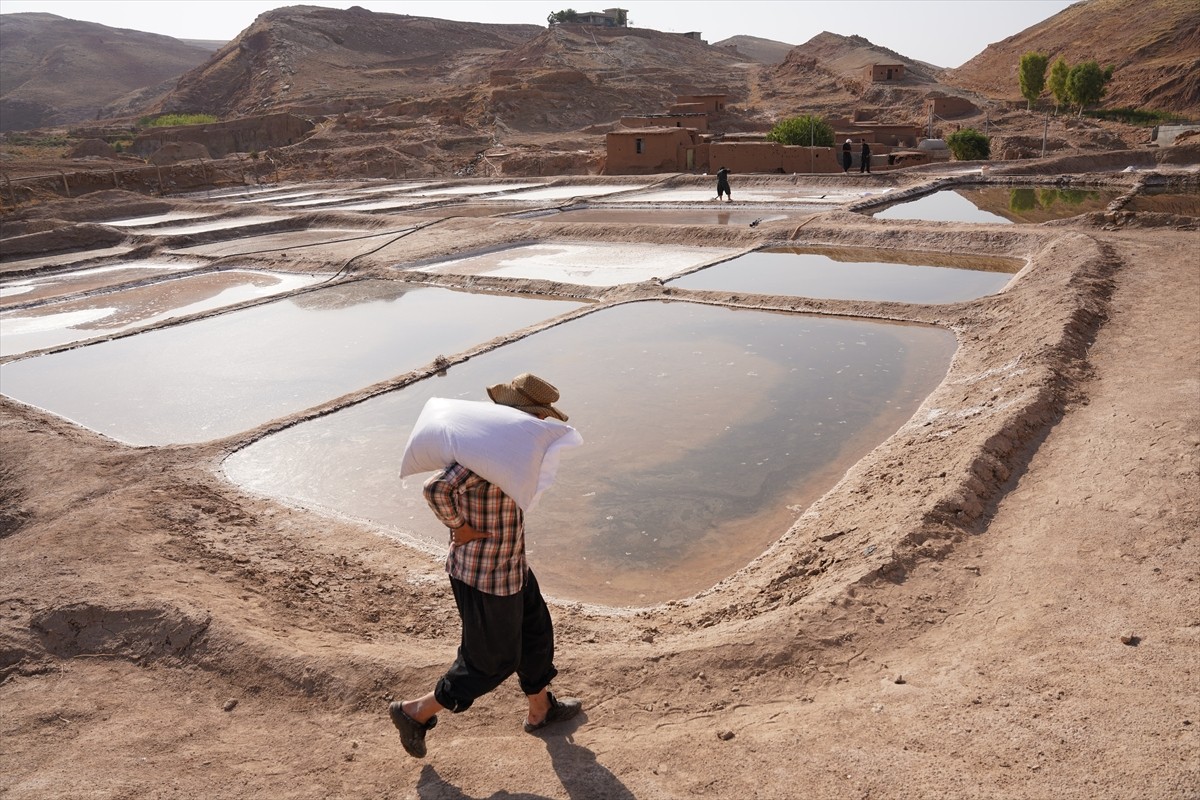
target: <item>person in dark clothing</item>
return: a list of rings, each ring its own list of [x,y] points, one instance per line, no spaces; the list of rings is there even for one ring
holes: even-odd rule
[[[860,167],[860,173],[865,172],[870,174],[870,162],[871,152],[868,143],[864,140],[862,143],[860,156],[861,160]]]
[[[731,202],[731,193],[729,181],[729,170],[723,166],[717,172],[717,196],[718,202],[723,195],[727,197],[727,201]]]
[[[850,139],[847,139],[842,147],[842,164],[844,172],[848,172],[851,166],[852,160],[852,144]]]

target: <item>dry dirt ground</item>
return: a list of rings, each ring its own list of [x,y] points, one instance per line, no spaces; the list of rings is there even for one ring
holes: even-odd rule
[[[643,225],[622,232],[630,240],[757,245],[770,242],[923,248],[1024,257],[1029,263],[1007,292],[972,302],[932,307],[693,293],[649,283],[614,290],[529,283],[520,288],[615,302],[655,297],[934,323],[956,331],[960,347],[946,378],[909,421],[850,470],[757,560],[698,596],[643,609],[609,609],[555,601],[560,692],[584,699],[583,717],[540,737],[522,733],[523,699],[512,680],[462,715],[443,714],[423,761],[406,757],[385,712],[387,700],[426,691],[453,657],[458,631],[452,599],[438,563],[364,527],[250,496],[219,477],[220,458],[262,430],[197,447],[129,448],[33,409],[0,398],[0,677],[0,798],[348,798],[646,800],[681,798],[1200,798],[1200,541],[1200,247],[1194,219],[1103,213],[1039,226],[886,223],[839,210],[796,224],[706,231]],[[433,225],[354,265],[356,275],[382,274],[395,260],[537,236],[604,239],[605,226],[464,218]]]

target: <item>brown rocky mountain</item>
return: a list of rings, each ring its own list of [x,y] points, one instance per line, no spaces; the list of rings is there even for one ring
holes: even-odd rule
[[[1116,68],[1104,102],[1111,107],[1147,108],[1200,116],[1200,4],[1195,0],[1085,0],[1020,33],[988,46],[983,52],[946,76],[954,84],[995,97],[1020,99],[1017,73],[1020,56],[1031,51],[1047,54],[1052,62],[1061,55],[1070,65],[1090,60]]]
[[[737,35],[714,43],[718,47],[733,47],[742,56],[764,64],[778,64],[784,61],[794,45],[747,35]]]
[[[168,89],[179,75],[208,59],[214,48],[201,43],[190,43],[164,36],[72,20],[45,13],[0,14],[0,37],[3,41],[3,54],[0,58],[0,130],[18,130],[67,124],[109,115],[106,107],[133,93],[141,92],[141,98],[151,97]]]
[[[204,64],[185,74],[174,91],[159,105],[158,110],[217,114],[221,118],[284,108],[326,113],[365,108],[485,82],[494,59],[541,33],[542,26],[467,23],[374,12],[358,7],[345,10],[293,5],[266,12]]]

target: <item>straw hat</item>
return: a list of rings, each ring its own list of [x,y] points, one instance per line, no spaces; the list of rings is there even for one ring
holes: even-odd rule
[[[487,393],[495,403],[513,407],[531,414],[551,416],[567,422],[568,416],[556,408],[552,404],[560,399],[560,394],[555,387],[542,379],[530,373],[524,373],[508,382],[487,387]]]

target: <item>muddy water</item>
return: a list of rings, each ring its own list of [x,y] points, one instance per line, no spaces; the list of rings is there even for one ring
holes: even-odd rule
[[[672,280],[671,285],[689,289],[800,296],[816,298],[924,303],[946,303],[972,299],[999,292],[1022,266],[1021,261],[983,256],[974,257],[893,251],[845,250],[834,248],[772,248],[747,254]]]
[[[138,445],[200,442],[229,435],[319,404],[430,363],[437,355],[450,355],[577,307],[577,303],[471,294],[432,288],[411,289],[386,281],[363,281],[316,291],[174,327],[0,365],[0,385],[4,394],[47,410],[122,441]]]
[[[526,279],[538,279],[594,286],[607,286],[644,281],[653,277],[664,278],[718,259],[729,257],[737,251],[727,249],[680,247],[640,244],[607,244],[544,242],[500,249],[462,258],[437,262],[416,267],[417,271],[442,274],[479,275]]]
[[[140,261],[123,263],[5,282],[0,282],[0,305],[21,304],[56,297],[60,297],[147,278],[159,274],[176,271],[183,271],[199,265],[195,264]]]
[[[485,400],[484,387],[530,369],[556,384],[564,394],[560,406],[585,438],[585,446],[565,453],[557,482],[527,520],[530,559],[545,589],[556,597],[621,605],[650,603],[693,594],[741,568],[778,538],[812,500],[831,487],[845,470],[905,422],[946,371],[956,343],[950,332],[922,327],[735,310],[682,303],[643,302],[607,309],[541,332],[452,368],[448,373],[270,436],[228,458],[224,469],[232,480],[254,491],[373,522],[385,530],[436,551],[447,539],[420,496],[424,475],[400,482],[398,475],[403,446],[425,401],[432,396]]]
[[[876,218],[935,221],[1007,224],[1020,223],[1033,224],[1076,216],[1094,211],[1102,211],[1121,193],[1112,191],[1032,186],[1017,187],[977,187],[938,191],[915,200],[900,203],[873,214]]]
[[[0,356],[8,356],[119,333],[171,319],[287,292],[317,283],[326,278],[322,276],[231,270],[163,281],[150,285],[0,314]]]

